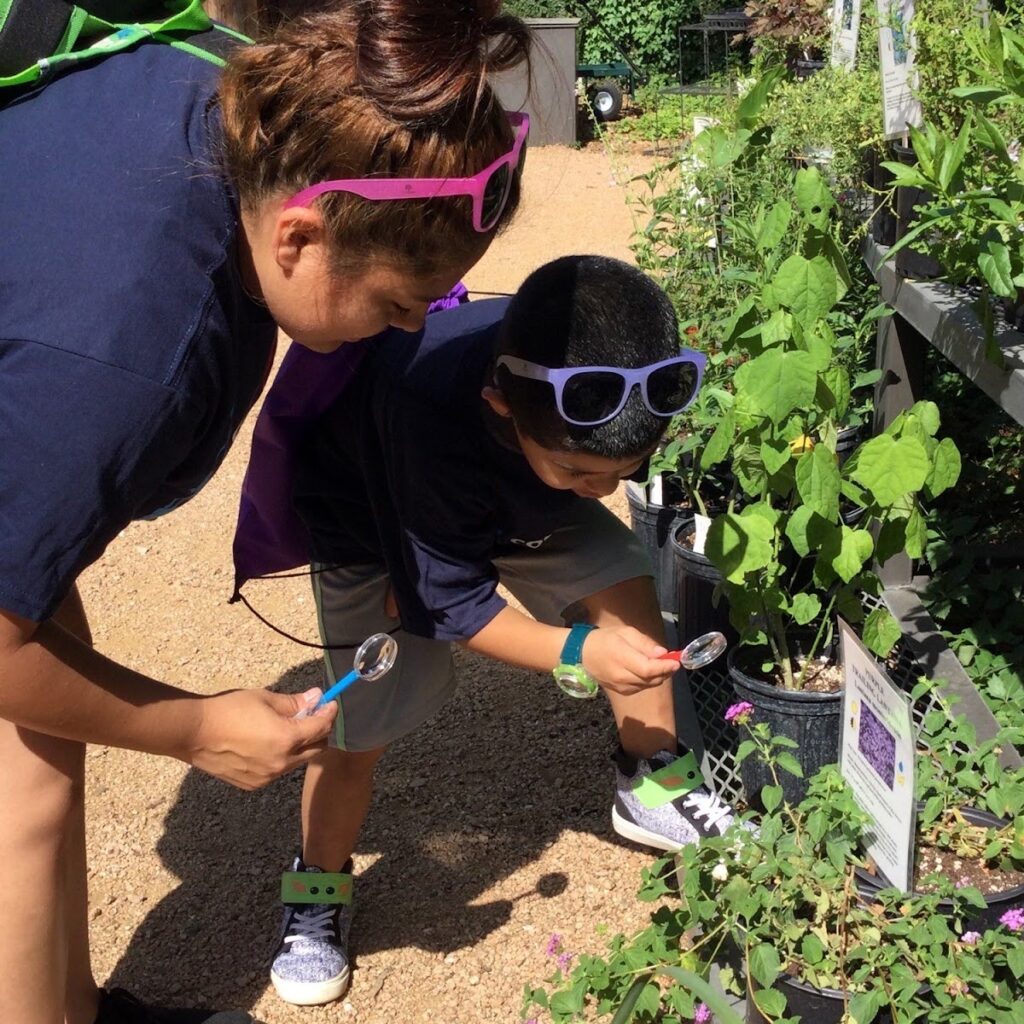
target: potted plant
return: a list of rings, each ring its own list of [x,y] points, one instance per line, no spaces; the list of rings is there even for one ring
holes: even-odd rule
[[[828,225],[832,198],[815,168],[796,173],[795,209],[782,199],[770,213],[776,229],[799,238],[799,249],[753,283],[752,294],[738,307],[734,329],[752,354],[733,375],[734,404],[720,430],[729,436],[730,461],[747,503],[712,520],[706,552],[723,577],[722,587],[742,643],[730,653],[730,671],[738,693],[773,717],[773,731],[797,740],[807,774],[836,756],[839,726],[838,669],[822,665],[838,615],[861,625],[864,641],[874,653],[885,657],[901,634],[893,617],[882,608],[864,614],[862,596],[879,594],[882,586],[873,566],[901,550],[920,558],[927,534],[919,499],[933,497],[956,482],[960,459],[951,439],[938,440],[938,411],[932,403],[921,403],[895,420],[883,435],[863,442],[840,467],[837,457],[837,433],[851,402],[850,374],[834,360],[837,339],[827,319],[845,285],[845,263]],[[767,779],[751,764],[744,780],[750,798]],[[788,782],[790,799],[799,798],[801,781]]]
[[[733,1011],[707,982],[716,966],[719,987],[747,997],[746,1022],[805,1020],[867,1024],[1013,1022],[1024,993],[1024,913],[1006,912],[996,927],[980,932],[963,931],[955,920],[939,912],[940,893],[904,895],[888,889],[866,899],[858,892],[856,869],[865,863],[860,850],[866,818],[835,768],[825,767],[812,780],[808,793],[798,805],[785,803],[780,783],[765,792],[766,811],[755,831],[739,823],[726,833],[685,847],[674,857],[680,892],[676,901],[660,864],[645,873],[639,899],[658,902],[647,927],[633,937],[615,935],[603,956],[580,956],[573,970],[549,979],[554,988],[526,988],[523,1014],[546,1013],[554,1023],[614,1015],[613,1021],[710,1021],[710,1009],[723,1021]],[[766,725],[753,720],[749,705],[731,709],[733,721],[749,730],[743,747],[757,751],[778,776],[792,766],[791,741],[771,735]],[[960,910],[968,906],[971,892],[948,884],[939,889]]]

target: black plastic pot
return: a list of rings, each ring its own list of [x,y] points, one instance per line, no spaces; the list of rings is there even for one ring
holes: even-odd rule
[[[724,633],[732,646],[739,638],[729,621],[729,605],[722,595],[717,607],[713,604],[715,586],[722,581],[722,576],[706,556],[695,551],[685,541],[695,532],[692,520],[678,526],[672,536],[672,548],[676,586],[676,609],[679,643],[683,644],[696,637],[711,631],[718,631]]]
[[[983,932],[987,929],[997,927],[1001,916],[1010,909],[1024,908],[1024,884],[1000,892],[986,895],[986,908],[971,909],[965,919],[963,930]],[[855,871],[858,894],[862,900],[869,900],[886,886],[884,879],[870,874],[859,867]],[[1006,821],[986,810],[964,807],[960,812],[968,822],[975,825],[998,828],[1007,825]],[[951,900],[944,899],[939,901],[939,906],[944,913],[952,918],[954,906]],[[922,807],[918,803],[918,814]]]
[[[737,697],[754,705],[754,721],[767,722],[773,735],[789,737],[798,745],[791,752],[804,772],[802,779],[779,769],[779,781],[786,801],[796,804],[806,795],[809,778],[825,765],[837,762],[838,758],[842,708],[842,691],[823,693],[785,690],[750,673],[749,665],[758,652],[751,648],[732,648],[727,657],[728,670]],[[768,767],[754,753],[740,764],[739,771],[748,803],[758,807],[760,791],[766,785],[775,784]]]
[[[1015,299],[1002,298],[1001,303],[1008,326],[1017,331],[1024,331],[1024,288],[1018,288]]]
[[[895,256],[895,270],[898,275],[906,278],[931,279],[940,277],[943,272],[942,265],[932,257],[905,247]],[[930,196],[926,191],[915,187],[902,186],[897,189],[896,198],[897,213],[896,240],[899,241],[913,226],[917,219],[917,208],[929,202]],[[898,162],[911,166],[916,163],[916,155],[911,147],[893,142],[893,152]],[[925,240],[920,238],[916,244],[921,244]]]
[[[809,78],[814,74],[823,69],[826,65],[825,60],[801,60],[796,60],[794,71],[797,80],[803,81]]]
[[[863,427],[859,425],[841,429],[838,433],[836,443],[836,452],[839,466],[842,466],[852,453],[862,443],[864,432]]]
[[[842,1020],[844,1009],[844,993],[849,1000],[849,994],[837,989],[818,989],[795,978],[783,975],[778,978],[773,987],[785,996],[787,1003],[785,1015],[787,1019],[799,1016],[801,1021],[816,1024],[838,1024]],[[767,1019],[757,1009],[752,998],[748,994],[745,1019],[746,1024],[763,1024]],[[873,1024],[891,1024],[891,1014],[886,1007],[874,1019]]]
[[[682,524],[693,519],[693,511],[670,505],[658,505],[646,501],[644,487],[630,482],[626,489],[632,529],[645,546],[652,559],[655,585],[661,610],[670,614],[675,611],[676,595],[675,563],[672,551],[672,538],[677,528]]]
[[[886,155],[874,149],[872,156],[872,185],[875,190],[873,216],[871,224],[872,237],[878,245],[890,246],[895,243],[897,222],[894,203],[890,193],[893,187],[893,176],[891,171],[881,165]]]

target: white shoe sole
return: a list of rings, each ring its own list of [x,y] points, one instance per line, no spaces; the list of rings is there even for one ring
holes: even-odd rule
[[[642,845],[669,852],[675,852],[682,848],[682,844],[671,841],[660,835],[646,830],[632,822],[628,821],[619,814],[617,808],[613,805],[612,812],[612,820],[614,831],[624,838]]]
[[[300,982],[283,978],[271,970],[271,980],[280,998],[289,1004],[306,1006],[326,1004],[342,997],[348,988],[350,977],[350,970],[348,966],[339,974],[324,982]]]

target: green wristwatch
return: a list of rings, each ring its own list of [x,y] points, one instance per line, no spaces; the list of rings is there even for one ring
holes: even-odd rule
[[[596,627],[584,623],[571,626],[570,631],[562,650],[559,664],[553,671],[553,676],[558,687],[569,696],[576,698],[594,698],[597,694],[600,687],[581,665],[582,648],[587,635]]]

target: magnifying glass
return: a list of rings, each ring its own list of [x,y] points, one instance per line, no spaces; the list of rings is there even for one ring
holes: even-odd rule
[[[398,645],[394,637],[384,633],[377,633],[364,640],[355,651],[352,670],[328,689],[314,706],[305,708],[292,717],[296,719],[303,719],[313,714],[320,708],[329,703],[356,681],[360,679],[372,681],[385,675],[393,666],[397,657]]]
[[[688,669],[695,669],[705,666],[721,655],[727,649],[727,641],[722,632],[712,631],[695,638],[682,649],[668,652],[659,659],[670,659],[678,662],[681,667]],[[599,685],[587,674],[573,670],[555,678],[560,689],[569,696],[581,699],[588,699],[596,697],[599,691]]]

